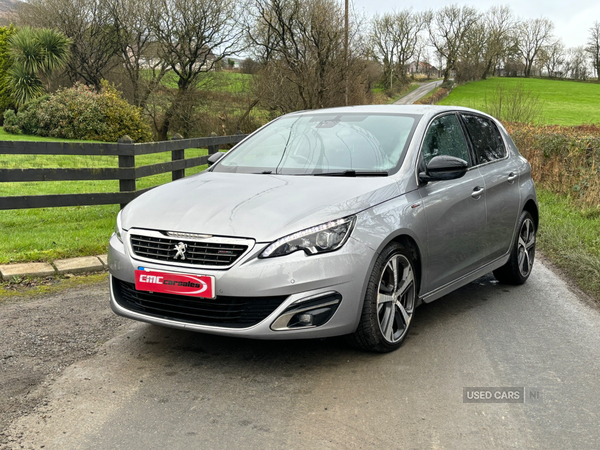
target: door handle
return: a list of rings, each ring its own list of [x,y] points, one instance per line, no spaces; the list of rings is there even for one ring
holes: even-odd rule
[[[483,187],[479,187],[479,185],[477,188],[476,186],[471,194],[471,196],[475,199],[479,199],[483,193],[485,189]]]
[[[507,181],[510,183],[514,182],[517,178],[519,176],[513,172],[511,172],[508,176]]]

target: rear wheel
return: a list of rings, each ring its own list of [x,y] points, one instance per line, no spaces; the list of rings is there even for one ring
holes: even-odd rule
[[[531,272],[534,262],[535,254],[536,231],[533,218],[529,212],[523,211],[520,218],[519,225],[519,231],[515,239],[508,262],[503,266],[493,272],[497,280],[503,283],[517,285],[523,284],[528,278]]]
[[[379,256],[375,264],[368,284],[361,317],[357,330],[349,338],[350,343],[357,347],[368,351],[379,352],[390,352],[400,347],[408,332],[416,305],[416,291],[417,282],[414,261],[409,251],[397,243],[390,243]]]

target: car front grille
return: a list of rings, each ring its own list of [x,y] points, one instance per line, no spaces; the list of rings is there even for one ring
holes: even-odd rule
[[[135,255],[152,260],[165,261],[207,266],[226,267],[232,264],[248,249],[247,245],[227,243],[209,242],[181,240],[164,237],[160,237],[132,234],[131,237],[131,246]],[[181,255],[176,259],[178,252],[176,246],[182,242],[186,244],[185,259],[181,259]]]
[[[233,328],[246,328],[257,324],[270,315],[287,297],[283,296],[261,297],[238,297],[222,296],[212,299],[139,291],[135,289],[135,284],[122,281],[113,277],[113,291],[117,302],[126,309],[149,316],[202,325],[209,325]]]

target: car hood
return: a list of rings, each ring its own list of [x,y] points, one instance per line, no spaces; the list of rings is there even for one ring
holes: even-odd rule
[[[150,190],[128,204],[122,212],[122,225],[124,229],[139,228],[167,231],[189,232],[225,236],[252,238],[260,242],[268,242],[302,229],[358,212],[399,195],[397,183],[391,177],[344,177],[298,176],[204,172]]]

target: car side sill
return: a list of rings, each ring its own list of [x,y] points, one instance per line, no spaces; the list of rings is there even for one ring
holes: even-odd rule
[[[421,296],[421,300],[426,303],[430,303],[454,291],[459,288],[504,265],[509,260],[510,253],[508,253],[503,256],[487,264],[486,265],[467,274],[458,279],[440,287],[433,291]]]

